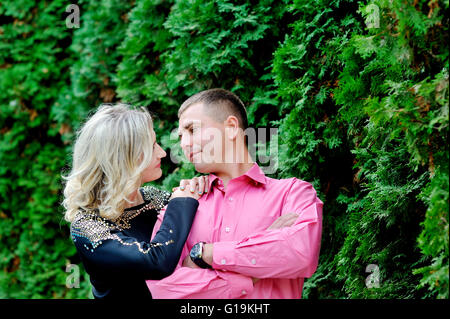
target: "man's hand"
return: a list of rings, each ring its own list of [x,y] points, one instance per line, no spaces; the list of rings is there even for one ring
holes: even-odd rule
[[[184,267],[197,268],[201,268],[197,266],[192,260],[188,254],[183,261],[182,266]]]
[[[285,214],[276,219],[272,225],[267,228],[267,230],[278,229],[292,226],[298,217],[300,215],[296,213],[288,213],[286,214]]]
[[[297,218],[298,218],[299,214],[295,213],[288,213],[283,215],[276,219],[272,225],[267,228],[267,230],[278,229],[292,226]],[[253,284],[257,284],[255,283],[259,281],[259,278],[254,278],[252,277]]]

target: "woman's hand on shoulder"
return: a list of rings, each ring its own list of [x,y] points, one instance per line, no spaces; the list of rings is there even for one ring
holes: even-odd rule
[[[204,176],[195,177],[191,179],[184,179],[180,181],[179,187],[175,187],[172,194],[171,198],[184,197],[190,197],[195,199],[199,199],[203,194],[208,192],[209,181],[208,180],[208,176],[204,175]]]

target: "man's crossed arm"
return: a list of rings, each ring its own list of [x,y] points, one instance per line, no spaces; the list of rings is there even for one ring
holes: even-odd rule
[[[297,213],[287,213],[277,218],[273,224],[267,228],[267,230],[280,229],[286,227],[292,226],[296,220],[300,215]],[[212,267],[213,261],[213,249],[214,245],[212,243],[208,243],[203,246],[203,250],[202,259],[208,264]],[[192,260],[188,254],[184,259],[182,265],[183,267],[198,268],[200,269]],[[260,278],[252,278],[253,284],[255,284]]]

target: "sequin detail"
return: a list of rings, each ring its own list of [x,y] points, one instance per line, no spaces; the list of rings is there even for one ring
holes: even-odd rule
[[[151,186],[145,186],[141,188],[143,195],[144,201],[149,202],[141,208],[137,210],[127,210],[114,222],[123,229],[128,229],[131,227],[129,221],[137,216],[144,211],[154,209],[158,212],[168,203],[171,193]]]
[[[150,201],[155,209],[158,211],[162,209],[168,202],[171,195],[171,193],[157,188],[152,186],[145,186],[141,188],[141,189],[144,196],[144,200],[146,201]]]
[[[146,186],[141,189],[143,194],[144,200],[149,202],[138,210],[132,210],[126,211],[114,222],[108,220],[99,216],[98,211],[79,211],[76,215],[74,220],[71,225],[71,237],[75,243],[77,237],[85,238],[89,241],[90,245],[84,245],[86,249],[92,252],[107,239],[116,240],[126,246],[136,246],[140,252],[146,254],[154,247],[172,244],[175,241],[171,240],[161,243],[149,243],[142,246],[138,241],[128,242],[123,241],[115,232],[131,228],[130,221],[144,211],[152,209],[159,211],[167,204],[171,194],[165,191],[150,186]]]

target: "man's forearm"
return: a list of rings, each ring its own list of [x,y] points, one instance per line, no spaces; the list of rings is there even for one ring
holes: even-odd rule
[[[252,234],[240,241],[218,242],[212,244],[212,248],[208,247],[206,257],[209,263],[212,255],[212,265],[214,269],[231,271],[255,278],[289,278],[287,279],[310,277],[316,269],[317,265],[320,246],[321,232],[321,220],[315,219],[308,219],[310,220],[299,221],[291,227],[260,232]],[[314,211],[315,207],[310,207],[309,210]]]
[[[204,245],[203,246],[202,259],[208,264],[212,267],[213,259],[213,244],[208,243]],[[183,266],[185,267],[196,268],[200,268],[190,259],[189,255],[188,255],[183,262]],[[251,277],[254,285],[259,279],[260,278],[257,278]]]
[[[184,267],[179,267],[172,275],[161,280],[157,281],[149,280],[147,284],[154,298],[159,299],[229,299],[240,298],[253,292],[253,284],[249,277],[231,272],[225,272],[207,269]]]

